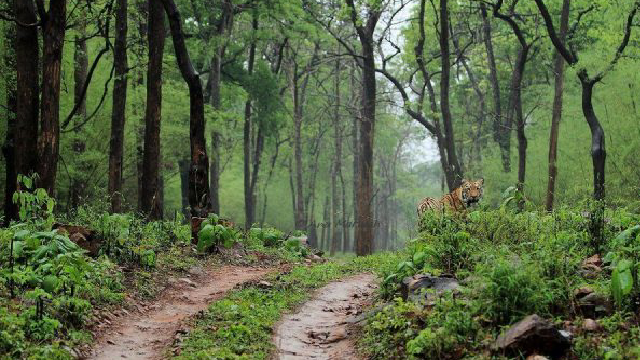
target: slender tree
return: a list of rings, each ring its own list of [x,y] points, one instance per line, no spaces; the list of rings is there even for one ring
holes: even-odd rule
[[[556,50],[554,54],[554,95],[549,145],[549,175],[546,202],[546,207],[547,211],[552,211],[554,202],[555,192],[555,186],[557,171],[557,166],[556,162],[557,156],[557,150],[559,131],[562,114],[564,81],[564,60],[561,54]],[[560,22],[560,29],[559,38],[561,42],[565,42],[568,29],[568,24],[570,8],[570,0],[563,0]]]
[[[606,75],[617,63],[622,56],[626,47],[629,43],[633,27],[633,21],[640,7],[640,1],[635,1],[626,19],[623,37],[612,58],[604,69],[597,72],[593,75],[587,67],[579,66],[578,55],[574,47],[561,39],[556,31],[550,14],[543,0],[535,0],[538,9],[544,20],[549,38],[557,50],[568,64],[577,68],[577,74],[581,84],[582,92],[582,111],[591,132],[591,154],[593,166],[593,196],[599,205],[591,216],[591,231],[596,247],[599,248],[602,244],[604,213],[603,201],[605,197],[605,167],[606,155],[604,130],[595,112],[592,101],[594,86],[603,79]]]
[[[182,19],[174,0],[161,0],[168,17],[178,64],[183,78],[189,87],[190,101],[190,128],[191,162],[189,174],[189,202],[193,215],[201,216],[209,210],[210,203],[209,194],[208,168],[209,164],[206,148],[205,136],[204,97],[201,81],[193,66],[185,43],[185,39],[182,27]]]
[[[127,58],[127,28],[128,17],[127,0],[117,0],[116,8],[114,56],[115,78],[113,94],[113,99],[111,123],[111,133],[109,153],[109,172],[108,191],[111,201],[111,210],[116,213],[122,211],[122,192],[123,170],[124,134],[126,111],[127,87],[127,69],[128,65]]]

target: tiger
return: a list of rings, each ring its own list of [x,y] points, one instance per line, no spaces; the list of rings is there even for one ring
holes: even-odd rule
[[[462,180],[461,185],[448,194],[444,195],[441,199],[437,199],[429,197],[425,198],[418,204],[417,209],[418,218],[420,219],[427,210],[431,210],[444,212],[446,210],[451,210],[454,212],[464,211],[471,204],[479,202],[482,196],[484,179],[480,178],[479,180],[475,181]]]

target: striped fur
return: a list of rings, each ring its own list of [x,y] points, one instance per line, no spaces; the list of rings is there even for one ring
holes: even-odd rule
[[[418,218],[422,218],[423,214],[428,210],[442,212],[446,210],[450,210],[454,212],[464,211],[470,204],[479,202],[482,196],[483,189],[482,188],[484,180],[482,178],[477,181],[471,182],[465,179],[459,187],[455,189],[450,193],[445,195],[439,199],[429,197],[425,198],[418,204],[417,209]]]

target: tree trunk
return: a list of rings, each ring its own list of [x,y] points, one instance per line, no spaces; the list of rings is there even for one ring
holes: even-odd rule
[[[578,74],[581,81],[582,89],[582,110],[591,131],[591,153],[593,166],[594,198],[598,203],[596,211],[592,212],[591,226],[592,226],[591,232],[597,249],[603,244],[603,230],[604,220],[602,203],[605,197],[605,163],[606,159],[605,140],[604,130],[598,120],[593,107],[592,100],[593,88],[596,82],[590,79],[587,74],[586,70],[582,69]]]
[[[342,249],[342,232],[339,224],[340,212],[344,213],[344,208],[340,208],[343,201],[339,196],[337,182],[342,176],[341,166],[342,150],[342,136],[340,110],[340,60],[335,60],[334,74],[335,78],[334,85],[334,114],[333,118],[334,136],[334,158],[332,170],[331,184],[332,198],[332,216],[331,220],[332,226],[332,232],[331,255],[335,254],[336,251]]]
[[[59,150],[59,112],[61,65],[66,27],[66,0],[52,1],[43,23],[42,28],[43,34],[42,85],[41,108],[41,130],[38,144],[39,164],[38,168],[39,178],[39,186],[45,189],[50,196],[54,196]],[[31,47],[36,46],[32,42]]]
[[[245,211],[245,226],[247,229],[251,227],[254,221],[253,216],[254,212],[253,195],[251,187],[251,168],[252,160],[251,156],[252,138],[252,119],[251,98],[246,100],[245,109],[245,117],[243,133],[244,137],[243,149],[244,151],[244,189]],[[255,41],[251,43],[249,51],[248,68],[248,76],[253,75],[256,47]],[[258,22],[257,15],[254,11],[252,23],[252,27],[254,34],[258,28]]]
[[[220,214],[219,186],[220,168],[220,146],[221,136],[218,131],[212,131],[211,136],[211,145],[212,151],[210,173],[211,208],[214,213]],[[224,51],[224,47],[219,47],[216,52],[212,60],[210,75],[211,92],[210,97],[210,102],[215,111],[221,111],[221,97],[220,93],[221,81],[221,65],[222,55]]]
[[[527,141],[525,131],[525,120],[523,116],[522,101],[521,95],[522,91],[522,81],[525,69],[529,47],[528,45],[520,48],[515,69],[513,74],[511,87],[511,93],[509,101],[509,108],[507,112],[507,128],[511,129],[512,119],[515,115],[517,122],[518,156],[519,161],[518,168],[518,187],[520,191],[524,190],[525,177],[526,173],[526,157]],[[522,208],[524,204],[522,201],[519,205]],[[510,134],[505,136],[510,139]]]
[[[355,251],[355,223],[358,217],[357,212],[358,208],[357,203],[357,194],[359,174],[358,175],[359,167],[359,146],[358,148],[359,140],[359,133],[360,113],[356,112],[353,116],[352,142],[353,154],[353,190],[352,194],[353,222],[350,226],[350,231],[353,227],[353,240],[349,249],[351,251]],[[353,97],[355,98],[357,94],[362,94],[362,88],[356,91],[355,65],[351,73],[351,85]]]
[[[113,100],[111,124],[111,133],[109,155],[109,176],[108,191],[111,201],[111,212],[118,213],[122,211],[122,197],[124,134],[126,112],[127,84],[127,21],[127,0],[117,0],[116,9],[116,14],[114,56],[115,77],[113,93]]]
[[[454,179],[449,179],[449,189],[457,187],[462,179],[462,170],[458,162],[455,146],[455,142],[452,123],[452,118],[449,99],[450,83],[450,59],[449,30],[449,13],[447,5],[447,0],[440,0],[440,40],[441,62],[440,100],[440,102],[443,124],[445,147],[447,151],[447,159]]]
[[[488,18],[485,4],[481,1],[480,5],[483,24],[483,34],[485,47],[487,55],[489,70],[489,77],[492,90],[494,103],[493,136],[494,140],[499,146],[502,156],[503,168],[505,172],[510,172],[510,157],[505,154],[505,149],[501,140],[502,128],[501,97],[499,84],[498,80],[497,69],[494,53],[492,39],[492,31],[490,22]]]
[[[15,145],[17,121],[16,116],[17,112],[16,61],[16,29],[17,25],[11,22],[6,22],[4,28],[4,37],[5,41],[4,54],[4,68],[2,72],[6,94],[6,102],[7,106],[6,110],[7,124],[5,142],[2,147],[2,152],[5,159],[5,183],[4,206],[4,226],[8,226],[18,211],[17,205],[13,203],[13,195],[17,189],[17,176],[15,160],[16,156]]]
[[[168,18],[178,64],[181,74],[189,89],[190,101],[190,139],[191,161],[189,176],[189,202],[193,216],[205,216],[209,209],[210,203],[209,194],[209,161],[207,155],[205,137],[204,97],[201,81],[192,64],[185,42],[184,34],[182,28],[182,19],[176,5],[173,0],[162,0]]]
[[[137,25],[139,37],[136,49],[137,61],[142,64],[145,61],[144,56],[144,50],[147,44],[148,30],[149,0],[136,0],[136,6],[139,20]],[[137,162],[136,166],[137,170],[137,208],[142,209],[142,193],[143,183],[142,179],[143,171],[144,143],[146,115],[140,117],[136,129],[136,150]],[[137,72],[136,79],[134,83],[134,87],[140,86],[144,86],[144,73],[140,68]],[[135,106],[133,110],[136,115],[138,114],[138,106]]]
[[[39,99],[39,46],[34,46],[39,43],[37,27],[30,27],[16,26],[15,49],[16,89],[16,112],[13,145],[14,143],[14,156],[15,176],[5,179],[6,183],[16,186],[17,174],[30,175],[37,171],[38,161],[38,121]],[[16,19],[22,23],[29,24],[38,21],[32,1],[14,0],[13,7]],[[10,201],[10,208],[5,208],[5,221],[18,220],[18,207]]]
[[[253,167],[251,173],[251,179],[250,188],[252,209],[252,213],[251,217],[254,222],[256,218],[257,198],[258,189],[257,188],[261,161],[261,157],[264,147],[264,126],[260,121],[258,124],[258,131],[256,137],[256,143],[255,152],[253,158]]]
[[[158,181],[160,165],[159,161],[161,149],[160,139],[161,123],[162,83],[162,63],[165,40],[165,17],[161,2],[150,0],[149,5],[148,31],[149,57],[147,76],[147,105],[145,127],[141,203],[141,212],[148,218],[154,220],[162,218],[162,210],[163,206],[160,202]]]
[[[190,165],[191,163],[189,159],[178,160],[179,172],[180,172],[181,188],[181,208],[183,215],[186,219],[190,219],[189,202],[189,181]]]
[[[300,97],[300,90],[297,64],[294,64],[292,71],[292,87],[293,105],[294,127],[294,132],[293,136],[294,146],[295,177],[296,193],[296,198],[295,229],[300,230],[305,230],[306,228],[305,206],[304,202],[303,183],[303,172],[301,136],[302,118],[302,113]]]
[[[554,56],[554,96],[551,128],[549,148],[549,175],[546,202],[546,211],[552,211],[554,202],[555,192],[555,185],[557,173],[557,167],[556,163],[557,155],[557,146],[559,134],[559,128],[562,115],[564,80],[564,60],[561,54],[556,50]],[[570,7],[570,0],[563,0],[560,24],[560,31],[559,36],[561,41],[564,43],[568,29],[568,22]]]

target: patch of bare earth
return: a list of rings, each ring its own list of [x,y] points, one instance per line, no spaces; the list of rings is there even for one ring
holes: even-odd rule
[[[91,355],[85,358],[98,360],[119,359],[153,360],[164,358],[167,350],[174,340],[177,334],[184,331],[183,327],[186,319],[206,309],[209,303],[222,297],[237,285],[260,278],[275,269],[271,268],[223,266],[215,269],[204,270],[202,274],[193,278],[180,278],[171,280],[168,287],[157,300],[140,313],[118,318],[98,336]]]
[[[313,299],[305,303],[296,314],[286,315],[277,327],[274,339],[277,349],[277,359],[284,360],[316,359],[325,360],[358,360],[362,357],[356,352],[353,325],[358,320],[363,308],[370,304],[375,287],[375,276],[370,274],[361,274],[330,283],[317,291]]]

